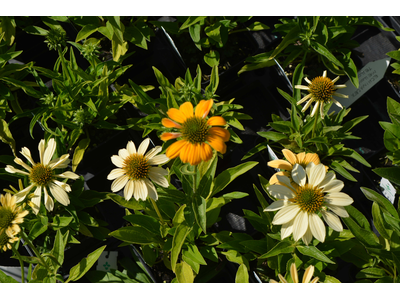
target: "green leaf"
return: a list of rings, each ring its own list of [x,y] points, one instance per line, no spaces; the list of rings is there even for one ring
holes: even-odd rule
[[[127,227],[123,227],[117,230],[110,233],[109,235],[128,243],[145,245],[148,244],[154,243],[158,243],[159,241],[155,235],[146,229],[141,227],[129,226]]]
[[[183,261],[183,262],[176,264],[175,274],[179,283],[193,283],[194,281],[194,276],[192,268],[187,263]]]
[[[386,211],[392,215],[394,217],[399,218],[399,216],[396,210],[390,201],[378,193],[368,188],[362,187],[361,186],[361,190],[367,199],[368,199],[375,202]]]
[[[283,253],[293,253],[296,247],[291,242],[287,241],[281,241],[271,249],[271,250],[264,254],[259,257],[258,259],[263,259],[279,255]]]
[[[184,249],[182,250],[182,254],[189,258],[193,261],[199,264],[203,265],[207,265],[207,264],[197,247],[197,246],[192,244],[188,244],[188,249]]]
[[[373,173],[374,172],[380,176],[385,178],[395,184],[400,185],[400,167],[396,166],[392,167],[379,168],[373,169]]]
[[[76,148],[75,148],[73,157],[72,162],[72,170],[74,173],[76,169],[79,164],[83,158],[85,150],[86,150],[90,143],[90,139],[88,138],[86,138],[81,140]]]
[[[247,162],[232,168],[230,168],[224,171],[217,176],[214,181],[214,186],[211,195],[212,196],[221,191],[231,182],[236,178],[241,175],[245,173],[249,170],[256,166],[259,162]]]
[[[375,234],[371,231],[360,227],[353,219],[348,217],[349,218],[342,218],[342,220],[350,230],[357,239],[363,244],[368,247],[369,246],[370,247],[381,248],[381,245],[377,242],[377,238]]]
[[[378,206],[377,202],[374,202],[372,206],[372,212],[373,220],[375,227],[382,237],[388,240],[390,240],[391,235],[390,232],[392,230],[388,230],[385,226],[384,218],[381,211],[379,205]]]
[[[191,17],[188,17],[179,29],[180,31],[187,28],[192,25],[197,23],[203,20],[208,17],[202,16],[197,16],[199,17],[193,16],[189,16]]]
[[[28,236],[30,241],[32,241],[47,230],[47,225],[43,225],[40,221],[37,221],[33,226],[30,231]]]
[[[357,275],[356,273],[356,278],[380,278],[386,276],[386,273],[383,269],[371,267],[372,268],[368,268],[361,270]]]
[[[192,228],[191,228],[186,225],[182,223],[176,228],[174,236],[172,241],[171,260],[171,268],[175,273],[175,270],[177,263],[178,258],[185,240],[187,235],[188,235]]]
[[[80,40],[85,39],[93,33],[97,31],[99,27],[97,24],[87,24],[79,31],[75,40],[75,42],[79,42]]]
[[[0,283],[20,283],[12,277],[7,275],[0,269]]]
[[[220,61],[220,56],[218,51],[214,50],[210,50],[210,52],[205,54],[204,56],[204,60],[212,69],[214,66],[218,66]]]
[[[249,283],[249,276],[247,268],[245,264],[241,264],[238,269],[236,275],[235,279],[235,283]]]
[[[134,225],[137,225],[144,228],[153,233],[156,235],[160,235],[160,225],[159,221],[154,218],[150,216],[137,214],[132,214],[122,217],[129,222]]]
[[[341,62],[326,48],[322,45],[317,42],[313,41],[311,41],[311,47],[318,53],[324,56],[333,63],[343,69],[343,66]]]
[[[115,194],[111,193],[109,193],[108,195],[107,193],[107,198],[111,199],[111,200],[120,205],[126,208],[136,210],[141,210],[145,208],[145,206],[140,203],[142,202],[136,200],[130,201],[125,200],[125,198]]]
[[[347,179],[351,181],[357,182],[357,181],[343,166],[336,161],[334,161],[328,166],[336,172],[338,173]]]
[[[284,139],[287,139],[287,136],[284,134],[272,131],[264,131],[260,132],[257,132],[257,134],[267,139],[267,140],[271,140],[277,142]]]
[[[312,257],[324,262],[332,264],[334,264],[336,263],[331,260],[322,252],[317,248],[313,246],[296,246],[297,250],[304,255]]]
[[[206,232],[206,226],[207,222],[206,213],[206,201],[203,197],[196,194],[192,203],[192,207],[195,215],[196,222],[203,231],[205,234]]]
[[[90,269],[98,259],[103,251],[106,247],[106,245],[104,245],[91,253],[85,258],[80,261],[80,263],[71,268],[68,279],[66,282],[79,280],[84,274],[90,270]]]
[[[6,121],[2,119],[0,119],[0,140],[10,146],[14,155],[16,155],[16,143],[13,137]]]

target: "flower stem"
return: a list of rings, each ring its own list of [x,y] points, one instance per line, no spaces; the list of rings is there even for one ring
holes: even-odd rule
[[[45,268],[46,268],[49,273],[53,273],[52,272],[48,265],[44,260],[40,253],[39,252],[29,239],[27,235],[22,231],[21,230],[21,235],[23,239],[29,246],[34,252],[37,257],[41,262]]]
[[[312,133],[312,138],[316,137],[315,136],[315,130],[317,126],[318,114],[317,112],[315,115],[315,116],[313,128]]]
[[[12,249],[13,253],[17,256],[20,263],[21,269],[21,283],[25,283],[25,280],[24,275],[25,277],[24,263],[18,251],[15,247],[14,242],[12,245]]]
[[[149,197],[156,212],[161,222],[162,227],[166,226],[165,225],[164,221],[160,212],[155,201],[155,200],[150,197]]]

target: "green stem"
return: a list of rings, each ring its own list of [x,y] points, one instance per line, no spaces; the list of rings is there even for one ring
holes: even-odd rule
[[[50,274],[52,272],[51,270],[39,252],[29,239],[27,235],[22,231],[21,230],[21,235],[25,243],[27,243],[31,248],[34,252],[37,257],[41,262],[42,264],[47,270]]]
[[[20,263],[21,269],[21,283],[25,283],[24,264],[24,263],[17,249],[15,249],[15,246],[13,242],[12,247],[12,249],[13,253],[17,256]]]
[[[162,227],[164,228],[165,224],[161,214],[155,201],[156,200],[154,200],[150,197],[149,197],[156,212],[161,222]]]
[[[313,128],[312,133],[312,138],[316,137],[315,136],[315,131],[317,124],[318,117],[318,113],[316,113],[315,116]]]
[[[197,167],[199,166],[195,165],[194,168],[195,166],[194,170],[194,174],[192,175],[193,179],[193,195],[195,195],[197,190],[197,182],[196,177],[197,179]]]

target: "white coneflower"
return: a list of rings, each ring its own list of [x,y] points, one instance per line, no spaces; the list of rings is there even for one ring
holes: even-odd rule
[[[316,102],[311,114],[311,117],[313,117],[317,111],[319,106],[320,110],[321,118],[324,118],[324,104],[328,103],[332,101],[341,108],[343,109],[343,107],[333,96],[344,98],[348,98],[348,96],[336,92],[335,90],[338,89],[345,88],[347,85],[333,85],[339,78],[339,76],[332,80],[326,77],[327,75],[327,71],[324,71],[322,76],[318,76],[311,81],[306,77],[303,79],[310,85],[306,86],[300,85],[296,85],[295,88],[309,91],[309,94],[304,97],[296,103],[299,105],[308,100],[305,106],[303,107],[302,112],[308,109],[312,102]]]
[[[278,176],[278,183],[268,186],[267,188],[271,195],[279,200],[274,202],[263,211],[279,211],[274,217],[272,224],[277,225],[282,225],[281,232],[281,238],[283,239],[289,236],[293,233],[293,237],[297,242],[301,237],[303,241],[307,246],[311,241],[313,236],[321,242],[324,242],[326,233],[325,226],[318,214],[319,212],[327,224],[334,230],[339,232],[344,229],[338,216],[343,217],[349,216],[344,207],[353,203],[353,199],[341,191],[344,185],[342,181],[337,180],[334,172],[326,172],[325,166],[321,164],[316,165],[311,161],[305,169],[300,165],[296,163],[291,172],[292,184],[288,177],[284,176]]]
[[[127,144],[127,147],[119,150],[118,155],[113,155],[111,159],[114,165],[118,167],[117,169],[113,169],[108,176],[107,179],[114,180],[111,186],[111,191],[116,192],[124,188],[124,196],[126,200],[130,200],[133,195],[136,200],[140,199],[145,200],[148,196],[154,200],[158,200],[158,195],[155,187],[151,181],[163,187],[168,187],[169,184],[165,176],[168,175],[168,171],[160,167],[155,167],[152,165],[160,165],[170,160],[165,154],[156,155],[162,150],[162,146],[157,146],[150,150],[146,153],[150,141],[148,137],[147,139],[143,140],[137,151],[134,143],[130,140]]]
[[[21,191],[15,194],[17,199],[17,203],[23,201],[32,189],[35,188],[33,197],[31,201],[33,211],[36,215],[40,209],[42,192],[44,195],[44,203],[47,210],[52,211],[54,207],[54,202],[48,191],[49,190],[51,195],[60,203],[67,207],[70,202],[67,192],[71,191],[70,186],[66,183],[57,180],[57,178],[64,179],[76,179],[80,177],[71,171],[67,171],[61,174],[55,174],[54,170],[66,168],[70,162],[69,158],[69,154],[62,155],[61,157],[51,160],[54,154],[56,147],[56,143],[52,137],[46,145],[44,139],[41,140],[38,147],[39,149],[40,163],[35,163],[28,148],[23,147],[21,153],[29,162],[31,166],[28,165],[19,158],[15,157],[14,162],[22,166],[26,171],[19,170],[10,165],[6,166],[5,170],[11,173],[18,173],[28,176],[30,181],[30,185]]]
[[[315,269],[313,265],[310,265],[305,271],[303,275],[302,283],[317,283],[319,279],[319,277],[315,277],[315,278],[311,280],[312,277]],[[292,279],[293,283],[299,283],[297,268],[295,263],[292,263],[290,268],[290,272]],[[281,283],[288,283],[286,279],[280,274],[278,274],[279,280],[280,278]],[[279,283],[275,280],[271,279],[269,283]]]

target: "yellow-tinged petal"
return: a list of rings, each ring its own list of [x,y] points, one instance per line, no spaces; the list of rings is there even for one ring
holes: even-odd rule
[[[289,171],[291,171],[293,167],[289,162],[284,160],[279,160],[279,159],[277,160],[273,160],[268,162],[268,166],[273,167],[271,168],[281,169]]]
[[[305,165],[306,165],[311,162],[312,162],[316,165],[320,163],[320,160],[318,154],[312,153],[307,153],[305,156],[304,161]]]
[[[165,132],[161,134],[160,138],[162,141],[166,141],[177,138],[181,136],[181,133],[173,133],[169,132]]]
[[[223,154],[225,154],[226,150],[226,145],[222,139],[220,137],[216,136],[209,136],[208,135],[207,140],[212,148],[219,152]]]
[[[200,154],[201,150],[201,144],[193,144],[192,147],[192,151],[190,152],[189,163],[192,165],[197,165],[201,162],[201,158]]]
[[[176,122],[171,120],[167,118],[163,118],[162,120],[162,124],[164,127],[171,128],[176,128],[180,129],[182,126]]]
[[[291,151],[287,149],[283,149],[282,152],[285,157],[289,162],[292,166],[293,165],[297,163],[296,155]]]
[[[188,143],[186,140],[180,140],[176,142],[169,146],[166,152],[167,157],[171,159],[176,158],[180,153],[180,152],[184,146]]]
[[[227,129],[218,127],[213,127],[208,130],[208,134],[212,136],[217,136],[221,138],[225,142],[229,141],[230,137],[230,133]]]
[[[201,146],[200,152],[200,156],[202,161],[207,161],[211,159],[213,155],[212,150],[212,148],[206,143],[202,143]]]
[[[182,162],[185,163],[189,162],[189,158],[191,154],[191,151],[193,151],[193,144],[187,142],[180,151],[180,155],[179,155]]]
[[[219,116],[214,116],[210,118],[209,118],[207,122],[207,125],[214,126],[222,126],[226,125],[227,122],[226,121],[223,117]]]
[[[197,106],[195,110],[195,115],[198,117],[205,118],[209,113],[213,105],[213,100],[211,99],[209,100],[201,100],[200,102]]]
[[[193,106],[191,102],[186,102],[182,104],[179,109],[185,117],[185,119],[193,117]]]
[[[269,181],[270,185],[277,184],[281,183],[280,182],[278,178],[278,176],[285,176],[289,177],[290,175],[290,173],[286,172],[278,171],[280,172],[276,172],[273,176],[272,175]]]
[[[167,116],[168,114],[169,118],[181,124],[185,122],[186,118],[186,117],[183,113],[183,112],[175,108],[171,108],[167,111]]]

